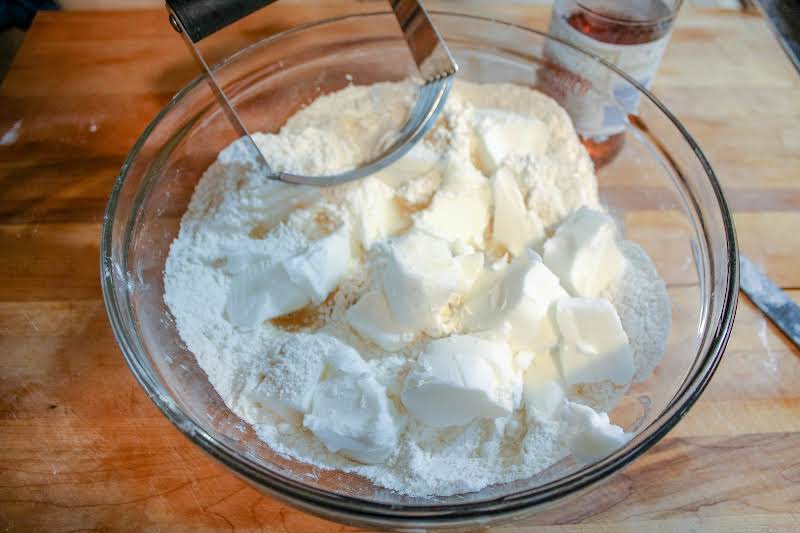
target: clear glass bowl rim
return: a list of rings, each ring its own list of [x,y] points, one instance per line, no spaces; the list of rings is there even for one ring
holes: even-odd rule
[[[177,93],[146,127],[127,156],[113,186],[102,224],[100,247],[100,274],[103,299],[113,332],[125,359],[136,379],[160,411],[189,439],[236,474],[282,500],[316,514],[346,522],[416,527],[450,526],[503,519],[530,512],[532,508],[554,503],[568,496],[584,492],[618,472],[654,445],[680,421],[707,386],[720,361],[731,332],[736,310],[739,282],[738,246],[731,214],[714,171],[697,143],[675,116],[651,93],[628,75],[602,58],[551,35],[525,26],[488,17],[443,11],[431,10],[432,15],[482,21],[530,33],[558,42],[592,58],[632,84],[663,113],[679,132],[701,163],[715,196],[721,216],[725,238],[726,271],[720,318],[717,324],[706,323],[706,334],[711,336],[707,352],[699,354],[695,373],[687,377],[681,389],[658,417],[627,445],[602,461],[586,466],[567,476],[537,487],[483,501],[440,505],[402,505],[368,500],[310,487],[290,478],[266,470],[213,437],[180,409],[157,379],[138,346],[138,339],[125,325],[122,312],[130,312],[127,301],[118,301],[114,286],[125,281],[115,279],[112,249],[112,235],[118,200],[128,172],[153,130],[195,87],[205,81],[204,74],[195,78]],[[221,68],[241,55],[294,33],[347,20],[388,15],[388,10],[333,17],[304,24],[265,38],[240,50],[212,68]],[[133,212],[138,212],[144,197],[138,196]]]

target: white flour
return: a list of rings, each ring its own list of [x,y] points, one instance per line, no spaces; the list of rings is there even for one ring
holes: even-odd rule
[[[599,207],[592,163],[576,137],[566,113],[549,98],[528,89],[510,85],[486,86],[458,83],[441,118],[422,146],[434,155],[434,162],[408,176],[386,175],[327,190],[310,190],[270,181],[252,171],[255,165],[239,141],[225,149],[200,181],[182,222],[180,234],[172,245],[165,269],[165,300],[174,315],[180,335],[227,405],[255,429],[260,437],[276,451],[314,465],[361,474],[381,486],[414,496],[458,494],[531,476],[568,455],[556,422],[536,422],[519,409],[509,417],[475,421],[465,426],[440,429],[423,426],[410,417],[395,451],[384,464],[362,465],[331,452],[297,420],[282,418],[250,399],[247,390],[272,379],[289,395],[303,388],[291,368],[315,366],[314,355],[330,349],[331,337],[293,333],[297,328],[328,335],[356,349],[372,368],[375,376],[401,411],[400,393],[405,375],[420,352],[420,341],[391,354],[362,339],[344,322],[344,313],[372,283],[374,251],[359,249],[360,266],[342,282],[333,296],[311,314],[291,323],[270,322],[250,332],[234,328],[223,314],[232,275],[254,263],[274,264],[303,250],[308,244],[343,224],[363,233],[372,230],[359,217],[388,190],[409,211],[396,214],[402,224],[411,224],[409,212],[424,207],[443,182],[435,159],[472,162],[482,170],[474,152],[472,119],[475,108],[498,108],[545,121],[551,134],[544,154],[509,156],[503,164],[516,178],[529,212],[536,214],[547,232],[582,204]],[[274,168],[309,174],[332,173],[352,167],[369,158],[380,141],[402,124],[415,92],[408,82],[347,89],[319,99],[293,116],[279,134],[254,136]],[[661,357],[669,330],[670,310],[664,286],[647,256],[634,244],[624,244],[628,265],[620,286],[610,288],[606,297],[614,303],[633,348],[638,380],[646,378]],[[599,383],[570,399],[608,407],[624,391]]]

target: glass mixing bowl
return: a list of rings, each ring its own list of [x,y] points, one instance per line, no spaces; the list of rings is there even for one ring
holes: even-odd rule
[[[731,217],[712,169],[700,149],[677,119],[656,99],[623,74],[596,57],[586,72],[570,73],[548,61],[553,47],[565,47],[587,59],[592,57],[540,32],[490,19],[436,12],[434,18],[458,60],[461,78],[481,82],[507,82],[552,88],[555,80],[562,97],[585,98],[592,104],[621,105],[596,91],[609,76],[629,85],[642,96],[639,116],[631,119],[622,153],[598,172],[600,197],[623,226],[626,237],[645,247],[668,286],[674,324],[659,368],[645,382],[634,385],[610,415],[614,421],[635,434],[628,444],[600,462],[584,466],[568,458],[532,478],[486,488],[480,492],[430,499],[407,497],[378,487],[357,476],[318,469],[278,455],[256,438],[254,432],[226,407],[181,340],[163,298],[163,268],[170,247],[198,179],[220,151],[236,138],[203,78],[196,79],[176,95],[147,128],[130,153],[113,188],[102,228],[101,259],[102,287],[110,323],[127,362],[142,387],[170,421],[201,448],[259,489],[305,510],[334,520],[374,526],[419,527],[486,524],[555,505],[602,482],[657,443],[682,417],[704,389],[719,362],[732,327],[738,291],[737,245]],[[364,84],[407,77],[416,71],[391,13],[376,13],[333,19],[287,31],[246,48],[216,67],[222,84],[253,131],[277,131],[289,116],[320,94],[338,90],[350,83]]]

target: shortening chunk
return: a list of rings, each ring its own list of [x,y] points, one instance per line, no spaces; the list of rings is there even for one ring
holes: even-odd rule
[[[483,252],[473,252],[455,256],[454,259],[460,269],[462,285],[461,286],[462,291],[468,291],[475,284],[483,270],[485,259]]]
[[[249,267],[235,274],[232,281],[225,308],[227,319],[235,326],[243,330],[254,329],[263,322],[302,308],[311,302],[306,288],[293,284],[283,264],[267,266],[260,265]]]
[[[226,312],[229,322],[242,329],[252,329],[265,321],[300,309],[311,303],[318,305],[325,300],[351,268],[353,260],[348,232],[341,228],[329,236],[314,242],[302,253],[289,258],[275,265],[266,266],[260,265],[246,269],[234,275],[226,303]]]
[[[356,303],[348,309],[345,316],[348,323],[359,335],[390,352],[398,351],[410,343],[417,336],[415,332],[396,321],[390,311],[383,292],[379,290],[373,290],[362,295]]]
[[[446,242],[442,240],[419,231],[412,231],[390,242],[388,258],[383,274],[383,291],[390,310],[395,320],[409,329],[416,331],[439,327],[440,317],[443,308],[451,297],[463,284],[461,268],[455,261]]]
[[[423,210],[413,215],[415,227],[447,241],[451,246],[460,243],[472,246],[484,247],[484,233],[490,219],[491,193],[487,179],[470,166],[450,160],[446,168],[442,186],[435,194],[429,206]]]
[[[544,263],[558,275],[567,290],[573,295],[589,297],[596,297],[604,289],[621,276],[625,265],[625,259],[619,247],[617,226],[611,216],[603,212],[586,207],[581,207],[564,220],[550,239],[544,244]]]
[[[350,270],[353,260],[349,233],[343,227],[328,236],[312,243],[304,253],[286,260],[284,264],[291,280],[297,285],[307,289],[311,302],[315,305],[321,304],[337,286],[346,273]]]
[[[544,420],[552,419],[566,399],[561,376],[553,357],[548,353],[543,353],[535,356],[523,374],[523,396],[526,411],[529,417],[533,417]]]
[[[635,370],[632,351],[618,315],[611,303],[604,299],[571,298],[558,301],[556,308],[557,321],[562,337],[560,356],[564,379],[568,385],[610,381],[617,385],[628,386],[632,380]]]
[[[426,147],[423,142],[419,142],[407,153],[402,157],[387,167],[374,174],[374,177],[380,180],[391,187],[396,188],[411,180],[428,174],[435,173],[440,174],[442,171],[441,155]]]
[[[396,447],[402,420],[387,395],[386,388],[377,381],[360,358],[343,357],[331,359],[326,378],[319,383],[314,394],[310,412],[304,417],[303,424],[333,453],[338,453],[355,461],[367,464],[383,463]]]
[[[546,152],[550,137],[549,127],[544,122],[535,118],[497,109],[483,108],[474,110],[473,115],[474,130],[476,135],[476,144],[475,149],[479,165],[484,173],[490,176],[495,173],[505,158],[511,155],[542,154]]]
[[[514,259],[508,267],[498,272],[486,272],[487,279],[478,281],[475,287],[466,299],[462,311],[463,315],[462,319],[465,329],[470,332],[476,332],[496,329],[507,323],[510,327],[509,341],[514,350],[529,350],[539,353],[546,352],[557,343],[558,337],[554,322],[550,312],[552,306],[557,300],[568,297],[567,292],[560,286],[558,278],[546,267],[537,253],[531,250],[527,250]]]
[[[562,411],[562,421],[564,429],[564,441],[577,460],[586,463],[597,461],[606,457],[628,442],[632,435],[624,432],[622,428],[611,423],[607,413],[599,413],[587,406],[567,401]]]
[[[347,194],[347,200],[350,205],[354,215],[355,236],[361,243],[364,249],[368,250],[376,243],[384,240],[396,234],[406,227],[409,221],[407,216],[403,214],[395,198],[395,193],[394,189],[375,177],[363,179],[362,187],[354,188]]]
[[[323,334],[313,335],[299,333],[272,346],[267,354],[260,361],[244,388],[244,396],[258,407],[263,407],[288,420],[295,419],[309,410],[314,391],[326,365],[332,360],[361,359],[357,352],[333,337]]]
[[[513,370],[512,354],[508,344],[487,341],[473,336],[461,335],[431,341],[420,355],[415,366],[407,377],[401,397],[406,409],[421,422],[434,427],[463,426],[475,418],[494,418],[511,414],[520,398],[520,383]]]
[[[504,248],[514,256],[518,256],[524,249],[532,244],[540,243],[544,235],[544,230],[538,217],[530,216],[525,206],[524,200],[514,176],[508,172],[502,169],[492,177],[492,187],[494,202],[494,210],[492,232],[492,242]]]

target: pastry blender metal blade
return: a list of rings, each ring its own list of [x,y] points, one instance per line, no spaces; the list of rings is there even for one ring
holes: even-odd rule
[[[458,68],[446,44],[432,22],[420,0],[388,0],[391,6],[423,81],[419,88],[417,99],[404,125],[377,157],[362,164],[358,167],[341,173],[321,176],[308,176],[273,170],[238,114],[232,101],[227,97],[214,72],[208,65],[196,44],[202,39],[276,0],[167,0],[170,24],[181,36],[195,59],[205,74],[208,82],[224,113],[239,136],[246,138],[247,145],[269,178],[297,184],[321,186],[330,186],[361,178],[373,174],[397,160],[410,150],[432,126],[444,106]]]

